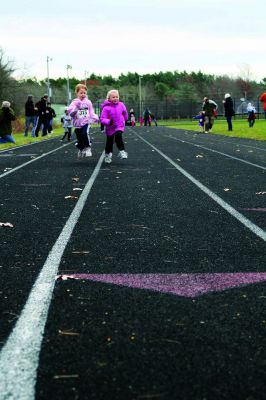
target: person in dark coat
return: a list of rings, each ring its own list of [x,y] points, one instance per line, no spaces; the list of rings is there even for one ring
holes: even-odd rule
[[[228,92],[227,94],[225,94],[223,102],[224,108],[224,113],[227,121],[228,127],[228,131],[232,131],[233,130],[232,125],[232,118],[235,114],[235,112],[233,106],[233,101],[231,96]]]
[[[47,113],[46,113],[48,129],[48,134],[54,133],[53,132],[53,118],[57,117],[56,116],[55,110],[52,107],[50,102],[48,102],[47,105]]]
[[[204,124],[205,133],[207,133],[211,132],[214,123],[215,115],[216,113],[217,115],[217,105],[214,101],[209,99],[208,97],[204,97],[203,101],[203,105],[202,110],[204,111],[205,115],[205,126]]]
[[[151,122],[150,117],[151,113],[149,109],[147,108],[146,108],[143,113],[144,121],[144,125],[147,126],[147,125],[151,126]]]
[[[35,137],[35,128],[37,117],[32,95],[28,95],[27,102],[26,100],[25,107],[25,129],[24,136],[27,137],[30,126],[30,124],[32,128],[31,135],[33,137]]]
[[[48,131],[48,121],[47,116],[48,112],[47,107],[48,96],[46,93],[41,99],[41,100],[36,103],[35,106],[37,110],[37,116],[38,114],[37,121],[37,122],[35,130],[35,136],[38,137],[39,135],[39,131],[42,125],[42,136],[46,136]]]
[[[15,118],[15,114],[13,110],[9,101],[3,101],[2,106],[0,110],[0,143],[5,143],[9,142],[11,143],[15,143],[15,141],[12,135],[12,126],[11,121],[13,121],[17,118]]]

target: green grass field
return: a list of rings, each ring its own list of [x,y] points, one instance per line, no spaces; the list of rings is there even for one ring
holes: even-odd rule
[[[227,124],[225,120],[219,119],[215,121],[212,131],[212,134],[217,135],[225,135],[233,137],[237,137],[246,138],[257,140],[266,140],[266,120],[262,119],[256,120],[255,124],[253,128],[249,128],[247,120],[237,120],[233,121],[233,131],[228,133],[227,128]],[[161,125],[176,129],[181,129],[185,131],[194,131],[199,132],[198,121],[180,120],[176,121],[170,120],[165,120],[163,121],[158,121],[158,125]],[[47,136],[43,137],[39,136],[38,138],[30,138],[30,132],[28,137],[24,137],[24,133],[17,133],[13,134],[16,144],[7,143],[5,144],[0,144],[0,150],[2,150],[35,142],[49,139],[52,136]],[[63,133],[63,127],[58,127],[53,130],[52,137],[60,137]]]
[[[246,138],[257,140],[266,140],[266,120],[262,119],[256,120],[253,128],[249,128],[247,120],[233,120],[233,131],[228,133],[227,126],[227,121],[220,119],[214,121],[214,125],[212,130],[212,134],[225,135],[233,137],[237,137]],[[159,121],[159,124],[172,128],[179,129],[189,130],[199,132],[198,121],[187,121],[189,120],[172,121]]]
[[[52,135],[50,136],[43,136],[45,137],[40,136],[36,138],[32,138],[30,135],[30,131],[29,130],[29,135],[28,137],[24,137],[24,133],[18,133],[12,134],[16,142],[15,144],[9,143],[0,144],[0,150],[2,150],[12,148],[19,146],[37,142],[37,141],[41,141],[49,139],[52,137],[59,136],[57,137],[63,136],[63,128],[55,128]],[[39,135],[41,135],[41,131],[40,129]]]

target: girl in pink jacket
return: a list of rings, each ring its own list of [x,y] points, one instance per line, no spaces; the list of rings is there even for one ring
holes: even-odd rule
[[[107,98],[101,106],[102,110],[100,120],[102,124],[106,126],[106,130],[105,131],[106,135],[105,158],[105,163],[112,163],[112,157],[113,145],[114,139],[119,151],[118,156],[122,159],[128,158],[128,154],[125,150],[125,148],[122,136],[125,126],[125,121],[127,121],[128,117],[127,109],[123,103],[119,101],[119,92],[116,90],[110,90],[107,94]]]
[[[92,156],[91,149],[91,141],[89,133],[90,125],[92,122],[97,123],[99,119],[95,113],[91,101],[87,97],[87,87],[82,84],[77,84],[75,90],[77,98],[73,100],[67,109],[68,113],[73,119],[73,124],[75,128],[75,132],[77,137],[77,146],[79,150],[78,157],[87,157]]]

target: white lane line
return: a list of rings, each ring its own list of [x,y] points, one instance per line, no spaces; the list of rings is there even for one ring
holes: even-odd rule
[[[140,134],[135,133],[139,138],[151,147],[157,152],[171,164],[181,173],[199,188],[210,197],[231,215],[235,218],[260,238],[266,242],[266,232],[262,229],[256,225],[240,213],[227,203],[221,198],[201,183],[186,171],[182,168],[166,155],[145,139],[139,135]]]
[[[60,262],[66,246],[77,223],[92,187],[99,173],[104,157],[104,152],[100,158],[76,205],[57,240],[52,248],[40,273],[32,289],[28,299],[14,328],[3,348],[0,354],[0,400],[34,400],[37,371],[42,340],[57,273]]]
[[[241,143],[238,143],[233,141],[227,140],[229,141],[221,140],[217,140],[217,143],[224,143],[238,147],[245,147],[249,148],[254,149],[265,152],[266,150],[266,148],[263,148],[250,145],[246,145]],[[215,137],[217,138],[217,134]],[[262,141],[263,143],[265,142],[263,141]],[[255,143],[255,140],[254,141]]]
[[[45,153],[40,156],[35,158],[12,169],[8,171],[3,173],[4,174],[0,174],[0,178],[2,178],[8,175],[17,171],[22,168],[23,168],[28,165],[34,162],[39,160],[44,157],[53,153],[71,144],[72,143],[68,143],[55,149],[49,152]]]
[[[262,165],[255,164],[240,158],[234,156],[228,155],[230,154],[225,153],[212,149],[209,148],[205,146],[196,144],[189,141],[184,141],[186,140],[176,138],[170,135],[171,136],[165,136],[178,141],[185,143],[190,144],[193,146],[201,148],[211,152],[217,153],[226,157],[242,162],[247,164],[261,169],[266,170],[266,167],[260,166]]]
[[[246,145],[238,142],[234,142],[233,139],[237,139],[238,138],[229,137],[228,135],[228,141],[220,139],[220,136],[222,135],[213,135],[212,133],[213,137],[212,140],[215,136],[215,143],[225,143],[233,146],[240,147],[245,147],[258,150],[261,151],[266,152],[266,148],[263,148],[250,145]],[[186,132],[187,135],[196,134],[198,133],[196,131],[186,130],[182,129],[184,130],[181,131]],[[207,137],[204,135],[200,137],[202,138]],[[177,131],[177,128],[168,128],[171,129],[176,129]],[[263,143],[265,143],[265,141],[260,141]],[[253,141],[256,142],[255,138]],[[168,127],[166,126],[165,126],[166,128]],[[209,137],[208,138],[209,140]]]

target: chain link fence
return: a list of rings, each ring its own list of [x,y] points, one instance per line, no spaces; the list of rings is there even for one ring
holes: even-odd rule
[[[157,99],[150,99],[152,100],[139,102],[125,101],[124,102],[128,110],[133,109],[138,120],[147,107],[158,120],[162,119],[163,120],[171,119],[175,120],[184,119],[190,119],[197,115],[202,109],[202,103],[191,99],[185,99],[179,102],[167,99],[160,101]],[[246,118],[247,114],[247,107],[248,103],[252,103],[255,107],[257,112],[257,118],[264,118],[265,116],[263,108],[263,103],[259,102],[259,98],[255,99],[239,99],[233,98],[234,108],[236,114],[235,118]],[[218,118],[224,118],[224,109],[222,100],[218,100],[211,98],[218,104]],[[100,100],[94,103],[94,107],[97,114],[100,114],[100,105],[103,100]]]
[[[181,102],[167,100],[159,101],[157,99],[153,99],[146,102],[140,102],[124,101],[128,111],[133,108],[138,121],[144,110],[148,108],[157,120],[170,120],[191,119],[197,115],[202,109],[202,102],[196,102],[193,100],[186,99]],[[257,99],[239,99],[233,98],[234,108],[236,114],[235,119],[243,119],[247,118],[247,107],[248,103],[252,103],[255,106],[256,110],[257,119],[265,118],[265,114],[263,108],[263,104]],[[57,115],[55,121],[60,124],[60,119],[64,112],[66,104],[53,104]],[[217,118],[222,119],[224,118],[224,109],[222,100],[218,101],[214,98],[211,98],[218,104],[218,114]],[[101,111],[100,106],[105,99],[100,99],[93,103],[94,109],[97,115],[100,115]]]

